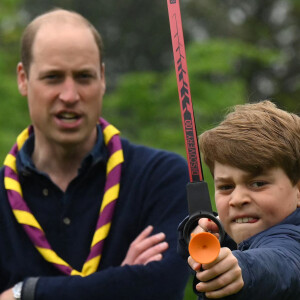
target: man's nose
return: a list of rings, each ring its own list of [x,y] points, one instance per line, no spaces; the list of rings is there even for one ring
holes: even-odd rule
[[[78,91],[76,84],[76,82],[71,78],[66,78],[62,85],[62,87],[59,98],[64,102],[71,103],[76,102],[80,99]]]

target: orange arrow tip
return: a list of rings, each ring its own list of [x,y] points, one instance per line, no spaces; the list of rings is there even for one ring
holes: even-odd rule
[[[196,234],[192,233],[191,235],[191,239],[189,245],[189,252],[192,258],[199,263],[203,264],[207,264],[212,262],[218,257],[220,250],[220,243],[218,239],[212,234],[207,232],[203,232]]]

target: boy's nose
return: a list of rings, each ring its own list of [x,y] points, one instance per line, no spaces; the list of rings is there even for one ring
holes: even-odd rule
[[[241,207],[251,202],[251,200],[250,196],[247,192],[245,188],[239,187],[235,187],[235,190],[232,192],[231,197],[229,202],[230,206]]]

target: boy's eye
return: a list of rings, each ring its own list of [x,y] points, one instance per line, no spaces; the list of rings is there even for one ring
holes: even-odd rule
[[[255,188],[259,188],[265,186],[267,183],[263,181],[256,181],[252,183],[251,182],[251,186]]]
[[[221,185],[216,187],[217,190],[224,191],[230,190],[234,188],[234,186],[232,185],[228,185],[230,184],[226,185],[228,184],[224,185]]]

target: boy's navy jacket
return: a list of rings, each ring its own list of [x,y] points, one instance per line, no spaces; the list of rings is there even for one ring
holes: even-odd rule
[[[238,250],[233,250],[233,254],[235,255],[242,270],[242,274],[244,282],[244,286],[241,291],[234,295],[232,295],[221,299],[234,300],[296,300],[300,299],[300,207],[295,212],[290,215],[280,223],[247,239],[238,245]],[[182,254],[186,253],[186,245],[181,235],[179,242],[179,249]],[[200,295],[199,299],[207,299]],[[181,232],[183,223],[182,225],[178,228]]]
[[[44,300],[72,299],[130,300],[135,299],[164,300],[168,299],[179,300],[183,299],[184,289],[189,275],[187,263],[176,253],[177,235],[177,227],[180,220],[187,214],[186,187],[188,180],[188,168],[185,160],[177,154],[132,144],[123,138],[122,143],[124,155],[120,187],[120,193],[116,206],[110,231],[105,243],[98,271],[91,275],[83,278],[79,276],[65,276],[50,263],[46,262],[31,242],[22,227],[16,220],[9,205],[3,185],[3,168],[0,173],[0,293],[25,278],[25,288],[22,292],[22,299],[31,299],[29,288],[35,282],[35,299]],[[36,170],[30,158],[34,140],[30,137],[17,156],[17,166],[25,200],[44,230],[49,242],[56,253],[77,270],[80,270],[88,255],[100,208],[106,174],[107,150],[104,146],[101,132],[98,130],[98,141],[91,153],[84,160],[76,178],[72,181],[64,193],[51,180],[47,175]],[[146,265],[120,266],[131,243],[148,225],[153,225],[155,233],[164,231],[169,247],[163,254],[163,259],[158,262],[152,262]],[[32,281],[33,277],[39,277],[38,281]]]

